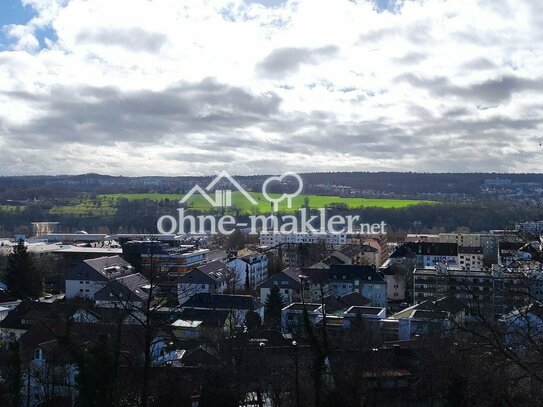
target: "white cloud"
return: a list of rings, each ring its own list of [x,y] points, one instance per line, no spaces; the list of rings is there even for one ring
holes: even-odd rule
[[[118,174],[149,174],[212,173],[223,167],[238,173],[332,170],[487,171],[540,171],[541,151],[536,136],[541,133],[543,36],[539,1],[437,0],[396,2],[394,11],[380,11],[371,0],[294,0],[270,3],[271,7],[235,0],[92,0],[22,0],[38,13],[28,24],[2,27],[14,41],[13,49],[0,53],[0,146],[0,165],[11,173],[35,173],[96,172]],[[56,31],[56,39],[49,38],[47,47],[40,49],[36,32],[48,28]]]

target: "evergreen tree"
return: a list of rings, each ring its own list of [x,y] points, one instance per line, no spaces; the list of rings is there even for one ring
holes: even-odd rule
[[[281,294],[278,286],[274,285],[271,289],[265,303],[265,312],[264,317],[266,326],[272,329],[276,329],[280,327],[281,317],[281,311],[285,304],[284,300]]]
[[[5,282],[11,295],[22,299],[32,297],[39,297],[42,291],[42,280],[39,272],[35,266],[33,259],[22,239],[8,256],[8,264],[6,269]]]
[[[253,311],[247,311],[245,318],[245,322],[246,326],[249,331],[254,330],[256,330],[260,328],[262,323],[261,318],[259,314]]]

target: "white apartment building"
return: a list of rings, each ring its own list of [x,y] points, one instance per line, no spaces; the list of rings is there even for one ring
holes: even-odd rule
[[[263,246],[276,246],[280,244],[298,244],[302,243],[307,244],[316,244],[324,241],[326,244],[343,245],[347,243],[347,234],[335,234],[313,233],[304,233],[282,234],[278,232],[262,232],[260,235],[260,244]]]

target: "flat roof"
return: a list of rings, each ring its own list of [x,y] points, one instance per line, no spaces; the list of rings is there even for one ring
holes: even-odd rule
[[[174,327],[187,328],[196,328],[200,326],[203,322],[204,321],[192,320],[185,320],[179,319],[177,320],[170,325]]]
[[[83,247],[71,246],[54,250],[55,253],[92,253],[115,254],[122,254],[122,248],[111,248],[103,247],[105,248],[89,247]]]

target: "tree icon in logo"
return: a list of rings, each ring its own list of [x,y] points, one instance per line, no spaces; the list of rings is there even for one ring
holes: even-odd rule
[[[284,173],[279,176],[274,176],[267,178],[264,182],[262,186],[262,191],[264,198],[268,201],[273,204],[273,210],[276,211],[278,210],[278,206],[280,202],[286,199],[288,208],[292,208],[292,199],[298,196],[302,192],[303,186],[303,181],[297,173],[290,171]],[[267,189],[270,183],[275,182],[282,183],[287,177],[292,177],[296,179],[298,186],[297,190],[293,193],[285,193],[278,197],[274,198],[268,193]]]

